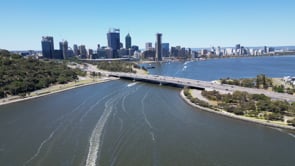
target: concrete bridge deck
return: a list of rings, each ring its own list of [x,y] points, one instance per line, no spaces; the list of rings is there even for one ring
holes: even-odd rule
[[[166,85],[178,87],[189,87],[202,90],[216,90],[221,92],[222,93],[232,93],[235,91],[244,91],[253,94],[263,94],[273,99],[280,100],[285,100],[289,102],[295,102],[295,96],[293,95],[286,94],[282,93],[278,93],[261,89],[248,88],[237,86],[223,84],[219,84],[206,81],[197,80],[184,78],[174,77],[155,75],[134,74],[130,73],[110,72],[109,71],[108,75],[114,77],[119,77],[119,78],[132,80],[146,82],[154,83],[162,85]]]

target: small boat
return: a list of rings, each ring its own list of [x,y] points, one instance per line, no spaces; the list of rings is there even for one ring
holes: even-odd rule
[[[145,68],[149,69],[154,69],[156,67],[154,66],[149,66]]]

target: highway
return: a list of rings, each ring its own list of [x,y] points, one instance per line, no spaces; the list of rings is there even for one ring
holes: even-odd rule
[[[109,76],[122,78],[132,80],[146,82],[156,83],[162,85],[166,85],[184,87],[189,87],[198,89],[209,90],[215,90],[220,92],[221,93],[232,93],[235,91],[242,91],[247,92],[251,94],[263,94],[275,100],[283,100],[289,102],[295,102],[295,96],[290,94],[274,92],[262,89],[249,88],[231,85],[214,83],[213,82],[198,80],[184,78],[156,75],[138,74],[128,73],[116,72],[112,72],[102,71],[97,69],[96,66],[90,65],[89,64],[87,70],[85,71],[92,72],[100,72],[104,75]]]
[[[183,87],[187,86],[188,87],[200,89],[210,90],[214,90],[218,91],[222,93],[232,93],[235,91],[243,91],[247,92],[251,94],[263,94],[273,99],[278,100],[285,100],[289,102],[295,102],[295,96],[283,93],[279,93],[266,90],[262,89],[248,88],[238,86],[223,84],[213,83],[213,82],[197,80],[184,78],[166,76],[154,75],[134,74],[130,73],[110,72],[105,72],[106,75],[116,77],[128,79],[138,81],[157,83],[161,85],[170,85]]]

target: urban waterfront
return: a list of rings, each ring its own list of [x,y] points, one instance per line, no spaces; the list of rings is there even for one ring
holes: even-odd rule
[[[242,57],[217,59],[211,59],[204,61],[196,61],[176,62],[171,65],[171,63],[164,63],[160,65],[154,64],[157,67],[153,70],[149,70],[151,74],[155,74],[169,76],[181,77],[202,80],[211,81],[229,77],[232,78],[251,78],[255,77],[260,74],[265,74],[270,77],[276,77],[281,78],[285,76],[295,76],[294,70],[295,56],[293,55],[285,56],[274,56],[252,57]]]
[[[0,165],[7,165],[153,165],[292,165],[295,161],[294,157],[295,147],[295,134],[282,130],[274,129],[263,126],[232,119],[195,109],[186,104],[179,96],[180,89],[148,84],[123,81],[119,80],[76,89],[28,101],[7,105],[0,107]],[[210,81],[226,77],[236,78],[249,77],[254,77],[258,74],[263,73],[271,77],[282,77],[288,75],[294,76],[293,65],[295,61],[295,56],[285,56],[283,57],[268,57],[246,58],[217,59],[205,61],[164,63],[151,70],[153,74],[183,77]]]

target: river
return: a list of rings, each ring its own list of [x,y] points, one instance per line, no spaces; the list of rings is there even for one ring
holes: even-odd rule
[[[40,165],[45,166],[59,165],[63,166],[82,165],[120,165],[124,166],[139,165],[205,165],[230,165],[234,166],[241,165],[267,165],[271,166],[284,165],[293,165],[295,161],[295,135],[286,131],[232,119],[195,109],[185,103],[179,96],[180,89],[156,85],[118,80],[75,89],[27,101],[6,105],[0,107],[0,165],[11,166],[23,165],[28,166]],[[225,59],[184,63],[177,62],[173,63],[166,63],[158,66],[150,73],[169,75],[208,80],[213,80],[222,77],[250,77],[262,73],[277,77],[287,75],[292,75],[292,64],[295,64],[295,57],[289,56],[287,57],[245,58]],[[232,68],[228,68],[220,71],[219,63],[227,66],[231,64]],[[270,61],[278,65],[269,66]],[[249,70],[249,73],[241,69]],[[252,66],[263,69],[259,70]]]

